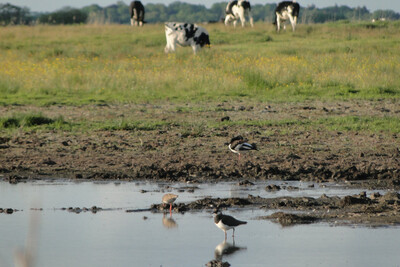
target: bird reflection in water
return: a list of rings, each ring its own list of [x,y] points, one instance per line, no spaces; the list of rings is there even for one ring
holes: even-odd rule
[[[169,217],[166,216],[166,213],[163,213],[162,224],[163,222],[164,227],[168,228],[169,229],[176,228],[178,225],[174,219],[173,220],[171,213]]]
[[[232,243],[228,242],[225,240],[216,246],[214,253],[215,259],[218,261],[222,261],[223,256],[230,255],[234,254],[235,253],[240,250],[246,249],[246,247],[240,247],[235,245],[235,241],[234,238]]]

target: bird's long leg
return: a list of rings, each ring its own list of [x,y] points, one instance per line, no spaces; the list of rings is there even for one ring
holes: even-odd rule
[[[232,237],[234,238],[235,228],[233,228],[233,233]]]
[[[172,216],[172,203],[170,203],[170,216]]]
[[[227,235],[226,230],[224,230],[225,236],[225,240],[227,240]]]

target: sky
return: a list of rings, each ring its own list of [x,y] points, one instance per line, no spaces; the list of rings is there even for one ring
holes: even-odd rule
[[[8,3],[22,7],[27,7],[34,12],[50,12],[58,10],[66,6],[69,6],[75,8],[81,8],[93,4],[97,4],[102,7],[105,7],[117,3],[118,0],[0,0],[2,4]],[[320,8],[337,5],[339,6],[344,5],[351,7],[361,7],[365,6],[371,12],[380,9],[389,9],[394,11],[400,13],[400,0],[321,0],[296,0],[302,6],[308,6],[313,4],[317,7]],[[202,4],[209,8],[213,3],[228,2],[228,0],[184,0],[183,2],[194,4]],[[178,0],[141,0],[142,4],[153,3],[161,3],[167,5]],[[280,2],[281,0],[273,1],[275,0],[250,0],[250,4],[263,4]],[[130,0],[123,0],[126,4],[130,4]]]

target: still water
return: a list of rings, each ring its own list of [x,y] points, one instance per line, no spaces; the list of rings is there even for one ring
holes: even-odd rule
[[[159,203],[163,194],[168,191],[179,194],[178,202],[189,202],[206,196],[219,197],[245,197],[249,194],[265,197],[290,196],[311,196],[318,197],[322,194],[333,195],[355,194],[361,192],[336,185],[324,185],[311,188],[306,183],[290,183],[300,190],[269,192],[264,190],[265,182],[246,188],[230,183],[191,185],[196,187],[193,193],[184,188],[186,184],[169,184],[170,188],[165,191],[167,184],[137,183],[130,182],[118,183],[106,183],[55,181],[41,181],[13,185],[0,181],[0,207],[21,210],[10,215],[0,214],[0,266],[14,266],[14,255],[17,250],[25,247],[27,240],[34,239],[35,255],[35,267],[69,266],[203,266],[214,258],[229,262],[233,266],[400,266],[400,227],[377,228],[338,226],[323,223],[283,228],[277,224],[255,218],[274,212],[262,210],[230,210],[225,212],[239,219],[248,221],[247,225],[238,226],[234,241],[229,230],[227,242],[224,242],[224,233],[214,225],[211,211],[166,215],[148,212],[126,213],[126,209],[140,209],[147,208],[154,203]],[[90,212],[72,213],[61,209],[71,207],[91,207],[95,205],[106,209],[95,214]],[[32,230],[32,222],[37,222],[38,227]]]

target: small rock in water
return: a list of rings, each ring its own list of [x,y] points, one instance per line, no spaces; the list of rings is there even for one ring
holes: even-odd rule
[[[213,260],[209,262],[205,265],[208,267],[227,267],[232,266],[227,262],[223,262],[219,260]]]
[[[8,207],[5,211],[5,213],[10,214],[11,214],[15,211],[13,209],[9,208]]]
[[[247,180],[243,180],[245,181],[241,181],[237,184],[240,186],[251,186],[255,184]]]
[[[265,190],[268,191],[277,191],[281,190],[281,187],[277,185],[270,185],[266,186]]]

